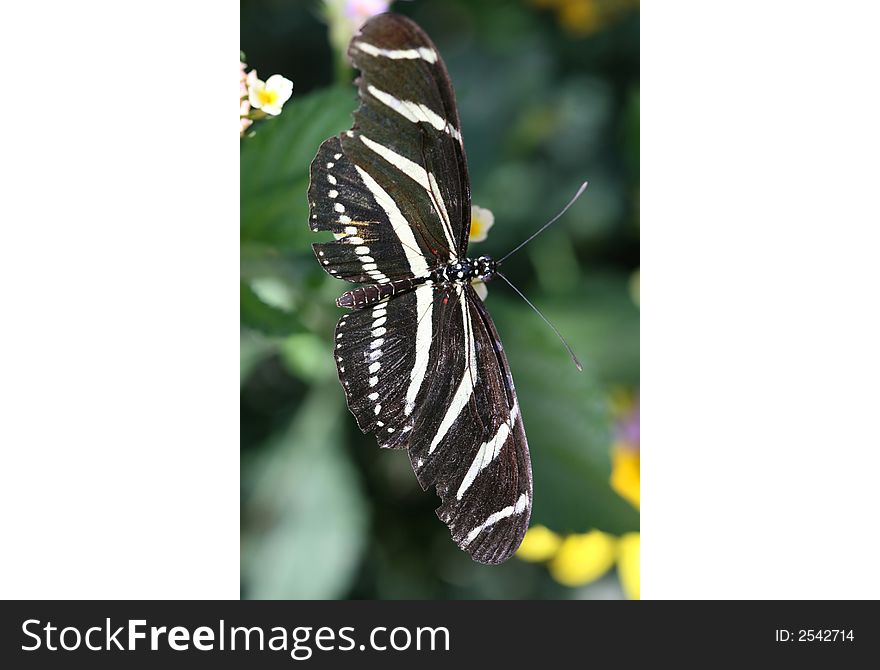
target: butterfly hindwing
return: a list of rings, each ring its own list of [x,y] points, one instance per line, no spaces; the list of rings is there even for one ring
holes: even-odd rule
[[[381,447],[394,448],[407,445],[400,440],[406,436],[398,417],[402,415],[409,372],[415,364],[415,342],[412,329],[418,318],[418,302],[426,293],[430,296],[430,287],[422,287],[420,293],[413,291],[346,314],[338,322],[335,333],[334,355],[340,380],[345,391],[348,406],[363,432],[375,431]]]
[[[415,420],[409,441],[409,455],[420,484],[425,489],[434,486],[442,501],[437,515],[448,525],[456,543],[481,563],[500,563],[509,558],[519,545],[528,525],[532,496],[531,470],[527,442],[508,364],[493,324],[481,301],[469,284],[457,285],[437,311],[434,341],[429,364],[430,383],[423,388],[414,412]]]

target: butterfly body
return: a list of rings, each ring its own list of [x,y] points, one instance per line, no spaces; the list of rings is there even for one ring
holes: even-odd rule
[[[346,292],[337,299],[337,306],[351,308],[364,308],[403,293],[413,290],[419,286],[428,282],[440,284],[469,283],[474,280],[489,282],[496,272],[496,263],[491,257],[483,255],[477,258],[452,261],[431,271],[430,276],[398,279],[382,284],[372,284],[356,288]]]
[[[470,183],[454,93],[444,64],[430,38],[411,19],[388,13],[369,20],[351,42],[348,55],[361,74],[357,82],[361,102],[351,129],[324,141],[312,163],[309,193],[311,230],[333,232],[335,240],[312,245],[319,263],[333,277],[361,285],[337,298],[337,305],[351,309],[338,321],[334,335],[334,356],[347,403],[361,430],[374,433],[381,448],[406,450],[422,489],[434,488],[442,502],[436,513],[449,527],[453,540],[477,561],[497,565],[516,552],[528,525],[532,501],[531,465],[522,417],[504,349],[490,316],[470,282],[490,280],[496,272],[496,262],[488,256],[467,257],[471,210]]]

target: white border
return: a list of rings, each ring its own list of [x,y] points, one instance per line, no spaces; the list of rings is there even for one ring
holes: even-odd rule
[[[3,315],[0,353],[2,476],[0,487],[3,540],[0,556],[0,598],[237,598],[239,594],[238,267],[238,152],[233,103],[238,35],[238,6],[234,2],[90,2],[6,3],[0,21],[8,83],[3,88],[3,229],[0,256]]]
[[[880,598],[880,549],[877,532],[880,450],[877,425],[880,369],[880,261],[880,199],[878,195],[880,126],[876,68],[880,55],[876,32],[880,11],[871,3],[844,3],[832,9],[820,2],[710,3],[692,1],[642,4],[642,366],[642,595],[647,598]]]

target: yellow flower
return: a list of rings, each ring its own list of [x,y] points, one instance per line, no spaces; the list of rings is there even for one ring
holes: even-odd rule
[[[562,538],[557,534],[542,525],[537,525],[529,528],[516,555],[523,560],[531,562],[542,562],[548,560],[557,553],[562,543]]]
[[[623,443],[616,443],[612,450],[612,472],[610,480],[611,488],[638,509],[640,505],[640,456],[638,450],[633,450]]]
[[[572,33],[580,35],[588,35],[599,31],[615,21],[619,17],[638,6],[638,0],[530,0],[532,5],[539,8],[555,10],[560,24]]]
[[[579,587],[597,580],[607,573],[616,565],[621,588],[627,599],[640,599],[640,533],[632,532],[619,537],[597,530],[569,535],[564,538],[543,526],[537,525],[529,529],[517,553],[519,559],[531,562],[547,562],[548,571],[557,582],[567,587]]]
[[[494,214],[489,210],[472,204],[472,211],[470,227],[469,240],[471,243],[484,241],[487,238],[488,232],[494,224]]]
[[[249,83],[249,100],[251,107],[261,110],[265,113],[274,116],[280,114],[283,104],[291,97],[293,85],[291,81],[280,75],[274,74],[265,82],[258,79]]]
[[[640,533],[629,533],[622,536],[618,542],[618,574],[624,593],[628,599],[640,600]]]
[[[561,5],[558,10],[559,14],[559,21],[567,28],[573,32],[584,34],[596,32],[602,25],[602,19],[596,3],[590,0],[577,0],[573,2],[566,2]]]
[[[583,533],[571,534],[563,538],[544,526],[535,525],[528,530],[517,553],[520,559],[532,562],[546,562],[551,576],[562,585],[572,587],[583,586],[600,578],[616,565],[619,580],[625,596],[630,599],[640,599],[640,533],[633,532],[617,537],[596,529]],[[617,493],[638,509],[640,504],[640,416],[638,394],[624,389],[614,389],[609,399],[613,414],[617,417],[615,442],[612,447],[612,470],[610,484]]]
[[[586,584],[596,580],[609,571],[614,564],[616,556],[616,537],[594,529],[588,533],[568,535],[563,542],[559,550],[549,563],[548,568],[552,577],[561,584],[572,587]]]
[[[611,396],[612,411],[617,417],[616,438],[612,448],[612,469],[610,484],[617,493],[638,509],[640,505],[640,412],[637,393],[617,389]]]

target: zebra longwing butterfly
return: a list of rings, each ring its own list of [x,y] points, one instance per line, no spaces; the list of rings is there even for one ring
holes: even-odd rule
[[[337,240],[312,245],[319,263],[333,277],[364,285],[344,293],[336,303],[352,310],[340,318],[335,331],[334,356],[349,408],[363,432],[374,432],[381,447],[406,449],[422,489],[434,486],[442,502],[436,513],[449,527],[453,540],[476,561],[495,565],[508,559],[518,548],[528,526],[532,503],[531,465],[523,422],[506,356],[491,318],[471,284],[472,279],[491,280],[497,263],[489,257],[467,258],[471,210],[469,177],[454,92],[445,66],[430,38],[411,19],[384,13],[368,21],[350,43],[347,55],[361,74],[357,81],[360,100],[352,128],[323,142],[311,166],[309,194],[311,230],[333,232]]]

